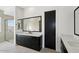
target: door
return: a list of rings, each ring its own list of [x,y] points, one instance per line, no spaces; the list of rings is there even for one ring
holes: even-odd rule
[[[14,38],[14,20],[12,19],[13,20],[9,19],[11,20],[5,20],[5,32],[6,30],[5,34],[7,35],[5,35],[6,39],[5,37],[6,41],[8,41],[13,42]]]
[[[1,42],[5,41],[4,36],[4,21],[2,17],[0,17],[0,42]]]
[[[45,12],[45,46],[46,48],[50,48],[55,50],[56,46],[55,43],[55,39],[56,33],[55,35],[56,29],[56,22],[55,24],[56,18],[55,19],[56,15],[56,11],[55,10],[53,11],[49,11]]]

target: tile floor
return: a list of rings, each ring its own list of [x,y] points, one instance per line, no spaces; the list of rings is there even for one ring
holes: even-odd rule
[[[44,48],[39,51],[42,53],[57,53],[55,50],[47,48]]]
[[[0,44],[0,53],[56,53],[56,51],[51,49],[45,48],[44,48],[39,51],[38,51],[28,48],[17,45],[16,46],[10,42],[6,41],[1,43]]]

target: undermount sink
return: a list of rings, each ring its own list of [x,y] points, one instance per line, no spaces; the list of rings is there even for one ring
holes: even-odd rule
[[[79,41],[68,41],[68,44],[72,47],[79,47]]]

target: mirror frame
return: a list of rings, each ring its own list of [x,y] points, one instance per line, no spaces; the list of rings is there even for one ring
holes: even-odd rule
[[[76,22],[75,24],[76,20],[76,12],[79,8],[79,5],[74,11],[74,34],[78,36],[79,36],[79,34],[77,34],[75,28],[76,30],[76,24],[75,26]]]
[[[22,30],[25,32],[41,32],[42,30],[42,16],[36,16],[32,17],[24,18],[22,20]],[[30,31],[24,30],[24,20],[27,19],[33,18],[37,18],[40,17],[39,27],[39,31]]]

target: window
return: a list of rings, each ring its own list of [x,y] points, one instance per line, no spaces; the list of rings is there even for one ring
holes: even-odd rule
[[[14,32],[14,20],[8,20],[8,32]]]
[[[1,31],[1,16],[0,18],[0,33]]]

